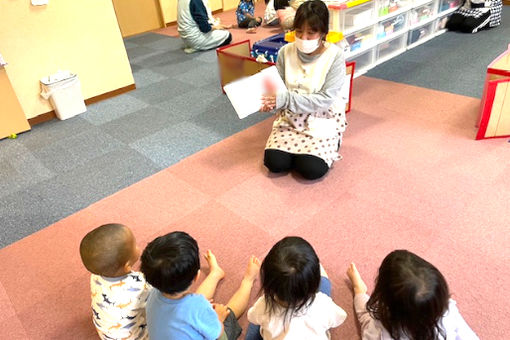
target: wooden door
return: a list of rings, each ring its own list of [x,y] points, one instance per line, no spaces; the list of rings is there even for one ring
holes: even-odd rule
[[[162,12],[161,14],[159,0],[113,0],[113,2],[117,18],[123,37],[131,36],[163,27]]]

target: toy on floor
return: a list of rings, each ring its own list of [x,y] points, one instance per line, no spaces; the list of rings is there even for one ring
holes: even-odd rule
[[[502,0],[465,0],[464,5],[455,12],[452,15],[448,21],[446,27],[452,31],[460,31],[466,33],[475,33],[483,29],[488,29],[501,25],[502,5]]]

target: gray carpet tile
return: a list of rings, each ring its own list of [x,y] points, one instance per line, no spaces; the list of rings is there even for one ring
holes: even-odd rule
[[[174,97],[188,92],[195,88],[193,86],[173,79],[170,79],[152,84],[152,86],[138,89],[130,94],[132,96],[148,104],[152,105],[157,104]]]
[[[212,66],[208,65],[209,66],[198,66],[187,71],[183,73],[172,77],[173,78],[189,84],[201,87],[208,87],[213,88],[219,92],[221,92],[219,73],[219,69],[216,65]]]
[[[192,154],[197,152],[223,139],[225,137],[208,129],[200,127],[190,122],[185,122],[162,130],[135,142],[129,145],[151,160],[162,168],[172,165]]]
[[[168,36],[152,33],[144,33],[135,36],[129,37],[125,39],[124,40],[128,42],[133,43],[140,45],[147,45],[157,41],[164,40],[168,40]]]
[[[107,100],[92,104],[87,107],[87,112],[79,116],[95,125],[100,125],[123,116],[139,110],[148,107],[148,103],[135,97],[135,94],[141,90],[137,90],[114,97]]]
[[[219,84],[216,89],[212,88],[203,88],[195,89],[155,105],[165,111],[171,112],[176,111],[184,114],[183,121],[192,117],[206,112],[219,105],[223,105],[227,104],[230,105],[227,98],[219,89]]]
[[[169,38],[166,38],[159,40],[153,42],[145,43],[142,45],[156,50],[169,51],[176,51],[183,50],[184,45],[181,39]]]
[[[109,135],[102,129],[95,129],[84,132],[58,140],[53,143],[38,150],[36,154],[38,159],[49,169],[57,173],[66,172],[83,165],[95,159],[113,151],[122,148],[123,144],[119,141]]]
[[[75,135],[75,134],[93,129],[95,126],[85,119],[83,119],[84,114],[62,121],[56,119],[33,126],[31,130],[19,135],[16,141],[22,144],[30,150],[33,151],[50,144],[57,140]],[[8,144],[8,141],[0,141],[0,145]],[[90,105],[87,109],[90,110]]]
[[[0,243],[1,247],[20,239],[48,225],[84,208],[93,203],[120,190],[125,187],[153,174],[160,169],[137,152],[125,146],[124,148],[113,151],[68,172],[63,173],[31,186],[29,190],[20,191],[0,198],[0,226],[10,226],[0,233]]]
[[[39,159],[17,140],[6,140],[0,144],[0,197],[1,197],[26,189],[30,186],[56,175],[51,170],[45,167],[43,163]]]
[[[176,64],[183,61],[189,60],[189,58],[186,58],[186,54],[182,51],[167,51],[155,50],[155,52],[133,58],[132,63],[139,65],[145,68],[150,68],[155,66],[164,67],[172,67]]]
[[[143,60],[144,59],[157,54],[159,54],[162,52],[157,50],[143,46],[133,46],[133,47],[126,49],[128,57],[130,62],[135,63]]]
[[[168,79],[168,76],[163,75],[150,70],[151,69],[145,69],[140,67],[137,71],[133,70],[133,76],[135,80],[136,87],[139,89],[158,82]]]
[[[216,64],[217,66],[217,54],[215,50],[209,50],[211,51],[198,52],[194,54],[191,55],[192,58],[199,61],[212,64]]]
[[[173,126],[182,122],[186,119],[185,111],[180,111],[179,109],[171,107],[163,110],[155,106],[150,106],[148,107],[104,124],[101,129],[108,134],[116,139],[128,144],[155,133],[165,128]]]
[[[185,73],[195,68],[202,66],[202,62],[192,59],[182,58],[179,53],[175,53],[178,55],[174,58],[170,58],[170,61],[166,63],[164,62],[148,67],[155,72],[163,74],[173,78],[178,75]],[[171,67],[168,65],[171,64]],[[197,86],[197,84],[194,85]]]
[[[487,65],[507,48],[510,31],[510,7],[505,6],[503,10],[502,26],[472,34],[467,34],[455,32],[448,32],[435,38],[424,44],[416,47],[384,63],[369,71],[366,75],[372,77],[444,91],[477,98],[481,97],[484,85]]]
[[[233,109],[230,104],[227,105],[221,105],[214,107],[207,111],[199,115],[192,118],[190,121],[196,125],[222,136],[229,136],[247,128],[265,119],[269,118],[272,114],[264,113],[256,113],[240,120],[239,118]]]
[[[126,49],[131,49],[139,46],[139,45],[133,42],[130,42],[126,40],[124,40],[124,45]]]

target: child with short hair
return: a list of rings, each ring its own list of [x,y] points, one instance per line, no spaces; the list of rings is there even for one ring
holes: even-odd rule
[[[236,11],[236,15],[239,28],[247,28],[247,33],[255,33],[257,29],[262,23],[262,18],[260,17],[255,18],[254,15],[255,8],[255,4],[254,4],[256,0],[240,0],[239,4]]]
[[[273,339],[282,339],[294,340],[298,339],[309,340],[330,339],[329,330],[338,326],[343,323],[347,315],[345,311],[333,302],[330,296],[331,292],[331,284],[326,273],[320,264],[319,259],[312,246],[305,240],[299,237],[286,237],[274,245],[262,263],[260,272],[262,289],[263,294],[249,310],[247,315],[250,323],[246,337],[247,340],[260,339],[268,340]]]
[[[157,238],[148,244],[143,252],[141,270],[150,284],[155,288],[150,293],[146,308],[147,312],[147,324],[151,340],[173,340],[226,339],[230,340],[237,339],[242,331],[237,320],[246,310],[253,285],[260,268],[259,260],[253,255],[250,259],[241,285],[226,305],[212,304],[208,301],[213,298],[218,282],[224,277],[224,272],[218,264],[214,255],[210,250],[205,256],[210,266],[210,273],[194,294],[190,290],[190,286],[197,281],[200,273],[200,262],[199,249],[197,243],[191,236],[184,232],[173,232]]]
[[[92,301],[93,322],[101,339],[129,339],[136,340],[149,338],[146,330],[145,305],[148,294],[148,287],[142,274],[133,270],[133,266],[138,260],[140,256],[140,251],[136,244],[135,238],[132,232],[127,226],[120,224],[105,224],[91,231],[83,238],[80,244],[80,253],[82,261],[87,270],[92,273],[90,281]]]
[[[422,258],[406,250],[395,250],[386,256],[380,267],[374,290],[371,296],[367,295],[367,287],[353,262],[348,269],[347,274],[352,284],[354,293],[354,307],[360,323],[363,340],[438,340],[448,339],[463,340],[478,340],[477,335],[472,331],[459,312],[455,301],[451,299],[446,280],[437,268]]]

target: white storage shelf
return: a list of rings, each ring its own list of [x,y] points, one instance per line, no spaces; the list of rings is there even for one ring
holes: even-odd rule
[[[461,0],[372,0],[360,5],[346,9],[333,2],[326,0],[330,11],[330,31],[342,31],[346,39],[350,45],[350,49],[346,56],[347,61],[356,61],[356,68],[355,77],[411,48],[421,44],[444,32],[447,19],[461,4]]]

